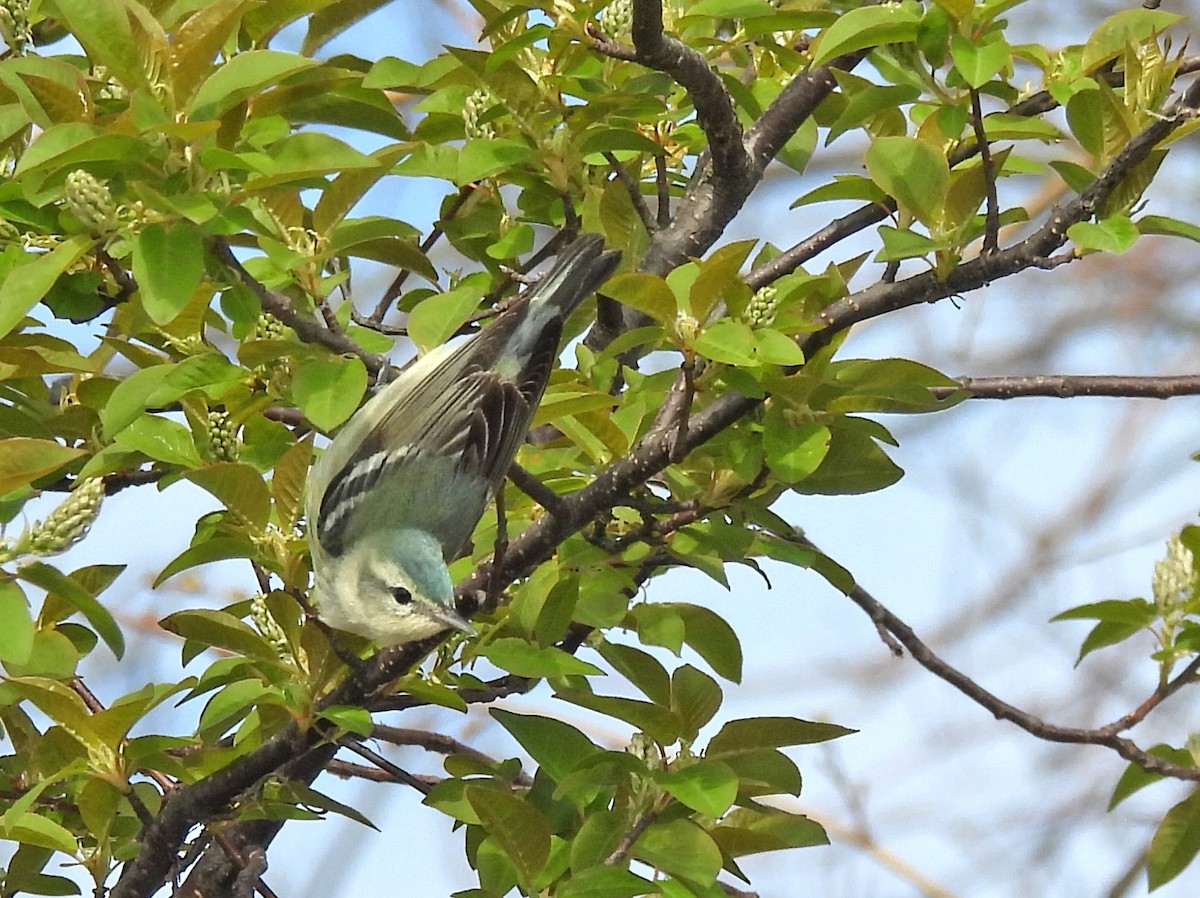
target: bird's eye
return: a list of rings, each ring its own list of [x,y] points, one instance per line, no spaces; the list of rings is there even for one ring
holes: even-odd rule
[[[395,586],[391,588],[392,598],[398,603],[403,605],[411,602],[413,597],[411,592],[403,586]]]

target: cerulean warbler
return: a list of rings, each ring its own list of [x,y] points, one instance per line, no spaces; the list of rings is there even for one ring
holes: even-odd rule
[[[350,419],[314,464],[307,485],[306,510],[315,579],[315,602],[320,618],[328,624],[387,645],[420,640],[452,627],[472,633],[470,625],[455,611],[453,586],[447,566],[462,551],[525,437],[557,357],[565,318],[614,271],[621,254],[603,251],[603,238],[592,234],[575,240],[560,256],[553,270],[514,302],[488,326],[465,341],[436,348],[406,368]]]

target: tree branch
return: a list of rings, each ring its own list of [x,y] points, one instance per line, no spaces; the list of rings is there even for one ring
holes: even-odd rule
[[[1057,726],[1005,702],[935,654],[908,625],[856,583],[846,594],[878,626],[893,635],[920,665],[964,694],[998,719],[1009,721],[1037,738],[1058,743],[1097,745],[1111,749],[1120,756],[1147,771],[1171,778],[1200,782],[1200,768],[1182,766],[1142,750],[1134,742],[1117,734],[1122,730],[1141,720],[1150,709],[1185,685],[1196,682],[1195,672],[1200,668],[1200,659],[1196,659],[1173,681],[1160,689],[1158,696],[1143,703],[1146,713],[1137,711],[1105,727],[1090,729]],[[824,555],[818,547],[802,535],[795,540],[798,544]]]
[[[1170,376],[1082,375],[1040,375],[955,378],[972,399],[1010,399],[1028,397],[1072,398],[1081,396],[1164,399],[1187,395],[1200,395],[1200,374]],[[959,390],[951,387],[934,387],[929,391],[938,398],[946,398]]]
[[[243,284],[255,294],[263,309],[293,329],[303,342],[321,345],[338,354],[354,355],[360,358],[370,373],[377,374],[388,362],[384,356],[366,352],[344,333],[336,333],[319,325],[315,319],[296,310],[289,297],[280,292],[269,289],[250,274],[223,240],[213,238],[208,244],[214,256],[233,272]]]

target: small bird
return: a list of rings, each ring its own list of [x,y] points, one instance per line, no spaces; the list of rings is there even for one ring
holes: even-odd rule
[[[423,639],[450,628],[474,632],[454,606],[453,586],[447,566],[462,551],[523,441],[559,353],[563,324],[572,311],[614,272],[621,253],[604,250],[601,236],[585,235],[566,248],[549,274],[518,298],[488,326],[465,341],[435,349],[405,369],[353,415],[313,465],[307,485],[306,510],[315,579],[315,603],[319,617],[330,626],[370,638],[380,645],[396,645]]]

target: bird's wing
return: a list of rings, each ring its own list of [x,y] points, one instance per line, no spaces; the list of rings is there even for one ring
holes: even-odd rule
[[[486,339],[488,332],[453,351],[432,370],[401,374],[401,380],[388,386],[377,399],[385,406],[381,416],[368,416],[369,429],[355,441],[356,451],[340,463],[320,502],[318,537],[327,550],[336,554],[346,535],[343,530],[352,510],[367,493],[394,479],[409,477],[418,469],[417,458],[439,457],[452,462],[456,477],[476,481],[483,502],[498,486],[527,431],[557,349],[559,327],[549,326],[513,380],[493,370],[495,354],[503,349],[504,339]],[[446,546],[448,552],[454,553],[458,547]]]

